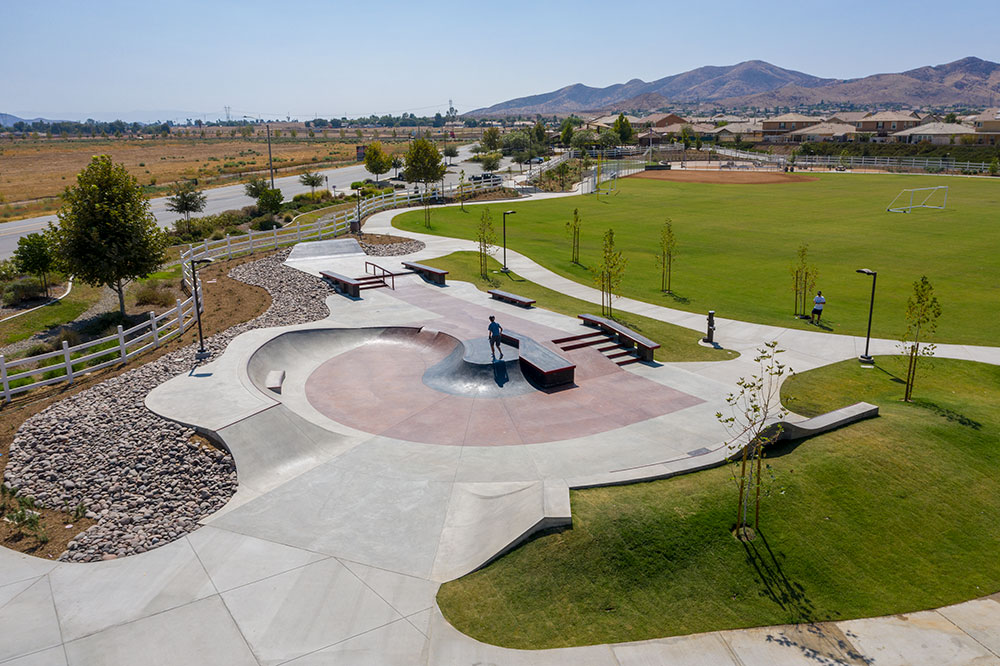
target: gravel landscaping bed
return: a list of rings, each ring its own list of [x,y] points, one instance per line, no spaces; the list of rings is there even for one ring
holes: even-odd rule
[[[76,537],[59,559],[66,561],[95,561],[139,553],[165,544],[199,528],[197,521],[223,507],[236,490],[236,471],[230,454],[190,441],[195,431],[151,413],[142,402],[155,386],[194,367],[194,346],[189,346],[142,365],[56,403],[25,421],[15,436],[4,478],[5,484],[35,498],[44,507],[73,509],[81,504],[98,523]],[[263,315],[206,339],[205,347],[214,355],[221,353],[233,338],[250,329],[309,322],[328,316],[325,299],[330,289],[319,279],[282,265],[289,250],[233,268],[230,277],[268,290],[273,304]]]
[[[388,244],[372,244],[361,241],[360,244],[365,253],[372,256],[399,256],[417,252],[425,248],[425,243],[418,240],[406,240],[408,241]]]

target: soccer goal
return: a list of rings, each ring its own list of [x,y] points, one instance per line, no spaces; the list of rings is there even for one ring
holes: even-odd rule
[[[915,208],[925,208],[942,210],[946,208],[948,192],[948,186],[938,186],[927,188],[903,189],[893,200],[887,208],[887,212],[908,213]]]

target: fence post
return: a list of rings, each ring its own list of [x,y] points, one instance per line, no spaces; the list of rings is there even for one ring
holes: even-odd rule
[[[159,342],[158,327],[156,321],[156,316],[154,310],[149,312],[150,323],[153,339],[154,344],[154,348],[158,348]]]
[[[117,329],[117,333],[119,344],[119,350],[121,358],[121,362],[124,364],[127,363],[127,349],[125,343],[124,335],[122,326],[118,324]]]
[[[296,242],[300,242],[301,240],[301,225],[296,224]]]
[[[226,244],[227,260],[232,258],[231,247],[231,237],[227,235],[226,238]]]
[[[184,325],[183,310],[182,304],[180,299],[176,299],[176,314],[178,325],[179,336],[183,333],[185,329]]]
[[[249,248],[248,254],[252,254],[254,251],[253,240],[253,236],[254,232],[252,230],[248,232]]]
[[[67,341],[63,339],[62,344],[62,348],[67,381],[72,385],[74,378],[71,355],[69,351],[69,345]]]
[[[278,238],[277,227],[272,228],[273,236],[273,245],[274,249],[278,249]]]
[[[4,402],[8,404],[11,400],[11,397],[8,376],[6,364],[4,355],[0,354],[0,380],[2,380],[3,388]]]

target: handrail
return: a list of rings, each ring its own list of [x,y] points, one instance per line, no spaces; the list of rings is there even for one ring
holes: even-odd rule
[[[380,277],[384,286],[387,286],[394,291],[394,280],[395,274],[381,266],[369,261],[365,261],[365,268],[366,274],[369,274],[369,268],[371,268],[370,274],[374,276],[379,276],[375,273],[375,269],[379,269],[381,273]],[[385,280],[386,276],[390,276],[391,286],[387,284]]]

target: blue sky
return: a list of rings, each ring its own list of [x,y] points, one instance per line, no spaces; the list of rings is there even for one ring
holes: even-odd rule
[[[1000,1],[975,0],[957,5],[926,2],[715,2],[711,3],[511,1],[501,2],[273,2],[213,0],[168,3],[60,0],[45,3],[11,2],[0,7],[0,112],[69,118],[133,116],[177,111],[209,120],[221,116],[227,104],[238,114],[307,118],[409,112],[428,114],[446,110],[450,98],[461,113],[511,98],[545,92],[578,82],[597,87],[639,78],[649,81],[704,65],[728,65],[755,58],[822,77],[848,78],[948,62],[970,55],[1000,62]]]

